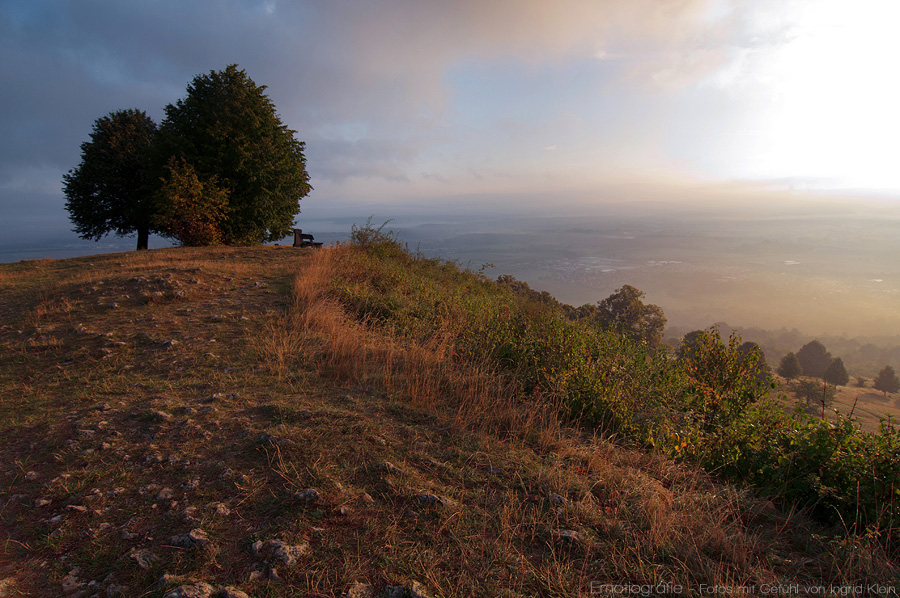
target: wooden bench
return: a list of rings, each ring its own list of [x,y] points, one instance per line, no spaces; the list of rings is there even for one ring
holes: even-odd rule
[[[311,247],[316,248],[324,246],[322,242],[315,242],[312,234],[304,234],[301,229],[293,229],[294,237],[293,247]]]

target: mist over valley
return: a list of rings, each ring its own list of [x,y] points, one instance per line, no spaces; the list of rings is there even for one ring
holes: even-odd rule
[[[386,225],[411,247],[431,256],[452,260],[492,278],[507,273],[571,305],[594,304],[627,283],[646,292],[648,301],[662,307],[672,329],[691,329],[723,322],[744,328],[796,329],[803,334],[857,337],[893,337],[900,333],[900,211],[885,205],[800,204],[774,207],[653,206],[594,208],[557,216],[542,214],[505,215],[494,211],[406,216],[389,208],[374,212],[373,223]],[[308,227],[326,240],[339,240],[343,234],[338,228],[361,223],[360,218],[308,221]]]

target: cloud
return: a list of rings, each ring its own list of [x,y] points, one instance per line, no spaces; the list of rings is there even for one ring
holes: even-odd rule
[[[177,99],[192,76],[237,61],[259,82],[267,84],[278,108],[302,134],[324,122],[363,120],[370,123],[372,137],[387,136],[400,127],[424,127],[414,117],[424,109],[435,115],[438,124],[452,94],[443,81],[447,68],[464,61],[513,59],[538,64],[595,54],[602,48],[608,52],[652,44],[651,53],[633,53],[636,61],[663,72],[671,60],[663,49],[673,44],[683,44],[702,24],[709,0],[686,0],[663,3],[652,0],[611,1],[575,0],[540,2],[462,0],[457,2],[405,0],[371,3],[337,0],[325,3],[255,1],[141,2],[125,3],[108,0],[39,0],[9,3],[0,13],[5,88],[0,107],[16,114],[18,125],[4,124],[18,144],[26,144],[25,160],[50,154],[58,161],[73,155],[42,143],[51,132],[64,135],[68,144],[79,138],[92,120],[118,107],[142,107],[159,119],[162,106]]]
[[[508,133],[533,127],[498,112],[477,135],[465,131],[467,115],[452,113],[456,91],[448,81],[448,71],[472,64],[521,64],[533,69],[560,66],[579,60],[615,65],[622,85],[671,87],[686,84],[720,64],[721,36],[708,16],[715,0],[558,0],[551,2],[508,0],[386,0],[382,2],[241,0],[218,1],[13,0],[0,4],[0,137],[0,204],[16,202],[17,193],[28,192],[37,209],[61,206],[58,188],[62,174],[77,164],[94,120],[114,110],[135,107],[161,120],[164,106],[182,97],[192,76],[237,63],[268,90],[284,121],[304,139],[316,193],[323,194],[340,181],[380,179],[400,185],[422,179],[450,184],[462,172],[467,182],[496,175],[510,181],[521,175],[504,160],[521,155],[521,136]],[[496,134],[488,156],[473,145]],[[553,129],[547,133],[571,147],[570,139]],[[503,145],[502,140],[516,141],[517,147]]]

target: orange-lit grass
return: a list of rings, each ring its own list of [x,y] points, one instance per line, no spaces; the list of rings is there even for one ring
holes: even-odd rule
[[[400,397],[419,407],[433,407],[451,413],[454,426],[472,429],[490,429],[501,434],[538,442],[542,447],[552,444],[558,436],[560,424],[555,407],[550,402],[521,404],[508,384],[490,368],[476,364],[461,365],[452,361],[449,349],[453,342],[453,333],[444,328],[425,340],[400,339],[355,320],[328,293],[328,282],[337,275],[336,264],[348,265],[348,260],[338,260],[340,252],[354,251],[352,247],[337,247],[317,252],[294,281],[292,289],[293,304],[285,323],[290,333],[284,335],[282,347],[271,349],[277,364],[283,364],[290,352],[301,347],[326,371],[342,381],[367,388],[374,387],[386,395]],[[353,279],[353,273],[342,272],[343,276]]]
[[[452,326],[414,341],[350,316],[329,295],[327,283],[341,273],[340,251],[304,252],[236,248],[155,252],[92,261],[109,272],[62,262],[44,272],[50,282],[33,290],[23,314],[49,296],[82,301],[73,313],[61,308],[44,316],[55,331],[17,333],[12,315],[0,317],[5,399],[55,397],[33,412],[28,427],[8,418],[9,437],[24,441],[0,446],[5,463],[22,463],[7,489],[27,496],[18,509],[17,538],[32,548],[0,543],[0,579],[12,574],[10,559],[20,559],[15,589],[31,596],[60,595],[60,580],[78,563],[87,579],[103,579],[112,570],[134,596],[157,584],[161,570],[266,596],[341,595],[354,580],[382,587],[419,581],[435,596],[590,596],[590,582],[681,583],[696,592],[700,582],[737,590],[750,583],[822,582],[840,585],[862,578],[887,580],[889,572],[871,545],[827,545],[811,537],[802,517],[784,514],[748,491],[714,483],[705,473],[640,450],[616,445],[590,431],[557,424],[551,408],[538,409],[513,394],[490,369],[454,363]],[[152,279],[172,269],[184,282],[196,276],[209,291],[191,294],[182,302],[120,302],[118,310],[95,307],[77,285],[52,286],[57,278],[98,277],[98,287],[132,293],[118,283],[135,275]],[[248,582],[252,540],[278,537],[286,541],[310,540],[313,550],[297,568],[280,570],[285,583],[255,584]],[[129,560],[117,528],[138,515],[156,540],[139,540],[162,558],[159,571],[143,572]],[[180,509],[189,504],[200,507],[203,528],[217,540],[216,551],[181,551],[168,546],[167,537],[194,527],[181,519]],[[76,499],[99,509],[88,517],[68,515],[59,540],[49,538],[45,511],[30,506],[46,495],[60,507]],[[177,510],[138,491],[149,483],[179,489],[189,471],[205,480],[195,495],[186,493]],[[78,429],[118,430],[113,445],[139,457],[126,463],[107,450],[83,454],[101,440],[78,434]],[[455,499],[459,509],[424,508],[415,497],[424,490]],[[106,342],[103,331],[130,342],[106,360],[90,356]],[[307,508],[290,498],[296,490],[312,486],[324,495],[322,504]],[[130,341],[138,331],[183,341],[171,349]],[[147,464],[144,454],[180,454],[195,465]],[[13,363],[14,348],[33,342],[48,349],[28,352],[27,369]],[[585,540],[576,547],[553,540],[554,530],[576,529]],[[213,501],[225,501],[234,515],[219,520],[204,506]],[[202,401],[217,391],[237,391],[238,397],[214,399],[207,414]],[[46,570],[37,565],[39,558],[51,563],[62,553],[74,560]],[[265,445],[256,440],[264,430],[284,440],[286,444]],[[42,478],[29,485],[21,477],[29,468],[38,468]],[[387,474],[377,465],[389,458],[403,473]],[[219,476],[226,467],[247,476],[231,482]],[[86,534],[106,521],[115,524],[106,534]],[[81,322],[94,333],[77,333],[65,323]],[[104,497],[116,485],[127,489],[120,497]],[[33,452],[52,441],[53,456]],[[550,501],[551,492],[566,497],[565,506]],[[358,500],[365,491],[376,497],[372,505]],[[29,570],[53,581],[25,579]],[[103,413],[93,408],[101,401],[114,409]],[[251,286],[266,275],[269,288]],[[154,415],[157,408],[173,415],[169,420]],[[80,443],[77,449],[66,448],[70,437]],[[93,486],[105,492],[91,499]]]

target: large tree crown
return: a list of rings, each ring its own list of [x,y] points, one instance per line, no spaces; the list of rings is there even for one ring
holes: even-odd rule
[[[197,244],[210,239],[229,244],[251,244],[285,237],[290,232],[301,201],[312,189],[306,169],[305,146],[281,120],[263,85],[258,85],[234,63],[223,70],[195,76],[184,97],[165,107],[165,117],[159,128],[144,112],[134,109],[116,111],[95,121],[89,141],[82,144],[82,164],[63,176],[66,206],[76,230],[83,238],[99,238],[112,231],[122,235],[137,231],[139,248],[144,247],[150,230]]]
[[[282,123],[273,103],[264,92],[267,87],[256,84],[238,65],[229,65],[226,69],[196,76],[188,87],[186,96],[165,108],[166,116],[160,128],[160,153],[164,160],[173,157],[187,161],[201,179],[216,177],[221,187],[229,193],[228,219],[223,220],[223,238],[226,243],[251,243],[282,238],[289,232],[299,208],[299,201],[312,190],[306,170],[305,144],[295,138],[296,132]]]

